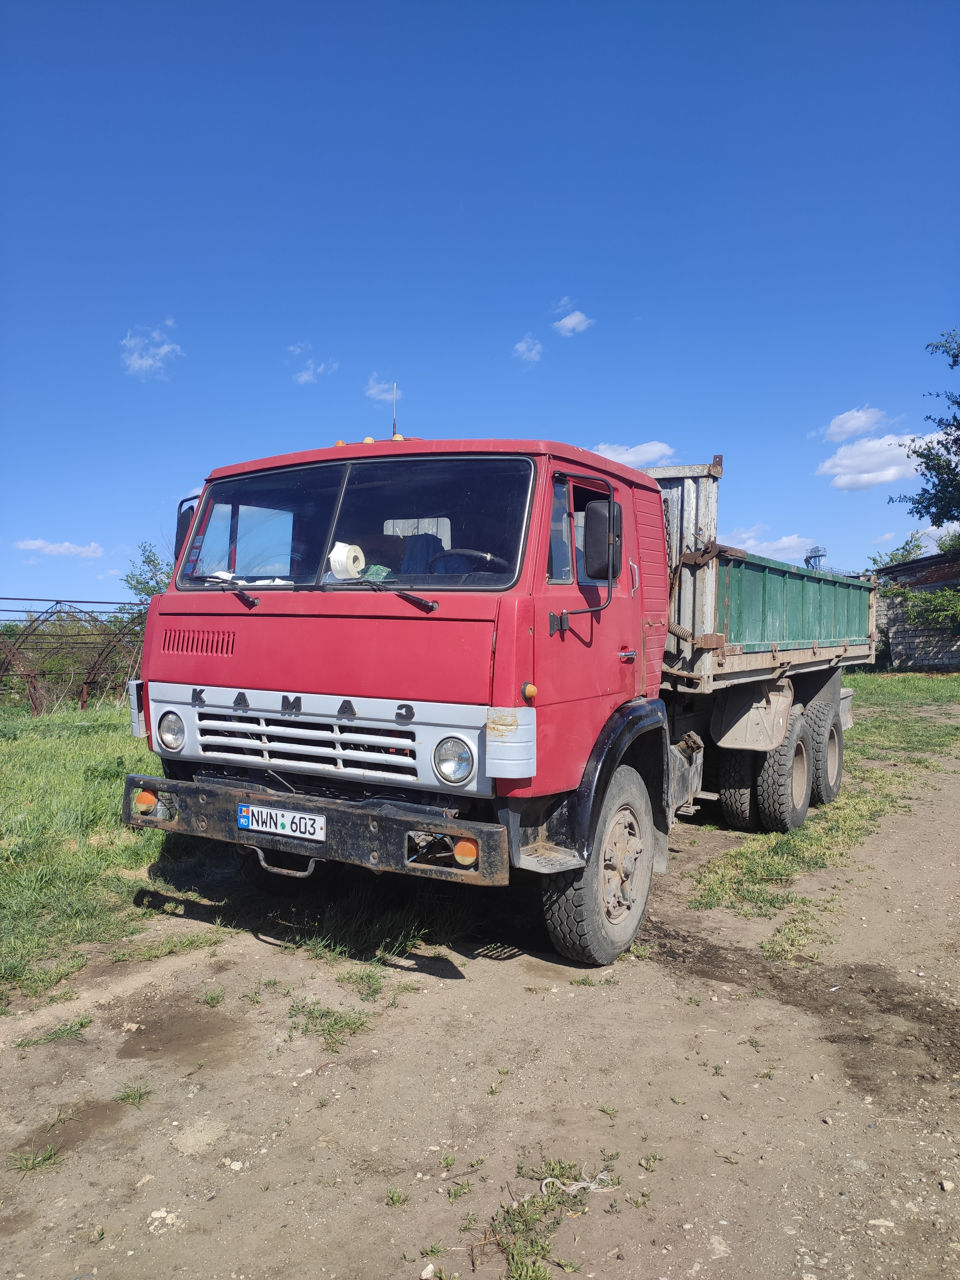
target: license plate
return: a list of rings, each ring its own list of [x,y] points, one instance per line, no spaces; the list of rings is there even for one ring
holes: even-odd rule
[[[237,814],[237,829],[252,832],[291,836],[301,839],[316,841],[325,841],[325,816],[289,810],[239,803]]]

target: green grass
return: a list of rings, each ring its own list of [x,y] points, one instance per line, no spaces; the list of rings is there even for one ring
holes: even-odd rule
[[[338,975],[336,980],[341,985],[353,987],[362,1001],[375,1002],[384,987],[384,979],[382,968],[379,964],[373,963],[351,969]]]
[[[152,1091],[149,1087],[142,1083],[134,1082],[128,1084],[114,1097],[114,1101],[131,1104],[140,1111],[143,1102]]]
[[[8,1167],[10,1171],[25,1174],[41,1169],[56,1166],[58,1159],[58,1152],[54,1144],[49,1144],[40,1150],[24,1153],[10,1153],[8,1160]]]
[[[760,945],[771,958],[785,960],[802,953],[812,957],[829,936],[822,915],[832,904],[830,899],[815,902],[794,887],[800,876],[844,864],[853,850],[875,831],[885,814],[904,809],[920,775],[937,768],[938,758],[960,756],[960,676],[884,675],[853,673],[844,676],[844,683],[854,688],[854,728],[845,734],[844,784],[835,803],[812,810],[802,828],[786,834],[758,834],[745,837],[737,846],[704,864],[696,873],[691,904],[696,909],[726,908],[746,916],[770,916],[787,913],[770,938]]]
[[[135,833],[121,826],[119,815],[124,774],[151,769],[151,758],[143,742],[131,737],[127,711],[113,706],[81,711],[70,707],[36,719],[18,709],[0,705],[0,1007],[7,1003],[14,988],[37,997],[83,965],[82,945],[123,937],[140,914],[132,901],[138,886],[111,872],[142,867],[158,856],[160,832]]]
[[[297,1000],[290,1006],[289,1013],[292,1030],[299,1030],[304,1034],[318,1034],[322,1036],[326,1049],[337,1052],[347,1038],[357,1033],[367,1025],[370,1015],[359,1010],[345,1009],[336,1010],[324,1005],[319,1001]]]
[[[21,1039],[15,1042],[15,1047],[22,1048],[33,1047],[66,1039],[83,1040],[82,1032],[92,1021],[90,1017],[85,1016],[66,1023],[59,1024],[35,1037]]]

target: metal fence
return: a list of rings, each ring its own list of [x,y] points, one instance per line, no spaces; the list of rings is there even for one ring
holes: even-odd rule
[[[27,701],[33,714],[39,715],[66,701],[76,701],[85,709],[91,697],[118,694],[139,669],[147,604],[127,602],[0,597],[0,697],[9,702]]]

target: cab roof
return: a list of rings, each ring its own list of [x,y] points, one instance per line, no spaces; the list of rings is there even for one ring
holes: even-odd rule
[[[388,439],[345,443],[325,448],[278,455],[215,468],[208,477],[210,481],[245,474],[322,462],[380,458],[467,454],[503,454],[542,457],[548,456],[573,468],[584,468],[614,476],[631,485],[656,490],[656,481],[646,474],[588,450],[564,443],[544,440],[517,440],[505,438],[440,440],[412,438]]]

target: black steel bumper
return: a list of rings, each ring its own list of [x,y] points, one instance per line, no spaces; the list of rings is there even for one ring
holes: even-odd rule
[[[303,857],[305,869],[311,859],[352,863],[374,870],[398,872],[489,886],[506,885],[510,876],[507,830],[501,824],[470,822],[448,818],[438,810],[389,801],[348,802],[227,785],[178,781],[139,775],[127,775],[123,799],[123,821],[130,826],[158,828],[186,836],[209,838]],[[238,828],[237,815],[239,804],[288,809],[325,818],[327,836],[322,842]],[[473,867],[463,868],[450,859],[420,860],[414,837],[425,835],[476,840],[480,855]],[[152,791],[160,802],[154,814],[139,813],[132,800],[140,790]]]

